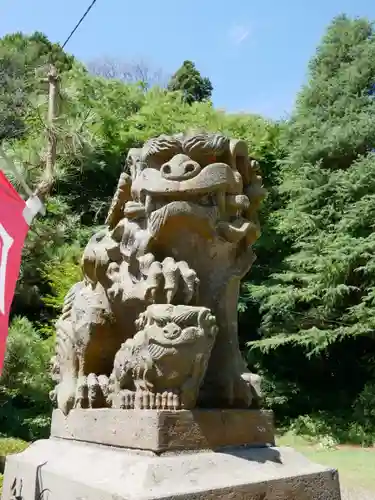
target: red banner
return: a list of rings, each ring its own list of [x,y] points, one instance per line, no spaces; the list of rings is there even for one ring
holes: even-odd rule
[[[25,202],[19,195],[7,179],[0,169],[0,376],[2,371],[6,347],[6,343],[8,334],[9,314],[20,269],[21,259],[21,255],[24,243],[29,227],[26,219],[29,219],[28,209]]]

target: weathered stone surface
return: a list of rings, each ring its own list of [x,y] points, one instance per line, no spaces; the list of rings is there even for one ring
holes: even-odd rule
[[[274,445],[273,414],[269,411],[247,410],[210,410],[176,411],[93,409],[84,410],[73,410],[66,416],[59,410],[54,411],[52,420],[51,437],[90,442],[123,447],[157,452],[200,449],[215,449],[226,446],[235,446],[246,445],[257,446]]]
[[[341,500],[337,472],[313,463],[289,448],[260,448],[256,449],[234,448],[221,452],[184,453],[176,455],[148,456],[141,453],[62,440],[37,441],[21,454],[9,457],[7,461],[2,500],[11,500],[11,492],[16,477],[21,500],[75,500],[79,499],[90,500],[242,500]]]
[[[240,353],[237,328],[237,304],[241,279],[249,270],[255,258],[252,246],[260,234],[257,212],[265,193],[257,161],[250,159],[245,141],[229,138],[219,133],[190,133],[152,138],[139,149],[130,150],[109,211],[105,228],[93,236],[87,244],[82,260],[84,279],[72,287],[65,299],[62,314],[56,326],[56,352],[53,361],[53,371],[56,387],[51,396],[58,408],[67,413],[73,408],[101,408],[110,406],[157,408],[162,389],[169,408],[248,408],[258,397],[259,393]],[[188,307],[193,318],[202,307],[216,320],[218,330],[213,339],[198,322],[188,326],[175,314],[170,314],[170,307]],[[140,334],[139,320],[155,305],[175,321],[168,320],[162,329],[146,341],[144,329]],[[175,345],[166,337],[173,334],[180,335],[180,346]]]

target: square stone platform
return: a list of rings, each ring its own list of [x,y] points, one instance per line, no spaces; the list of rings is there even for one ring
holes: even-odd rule
[[[102,444],[126,448],[148,450],[158,453],[168,451],[190,450],[197,449],[216,449],[227,446],[265,446],[274,444],[274,434],[273,415],[272,411],[246,410],[195,410],[191,411],[143,410],[91,409],[93,410],[73,410],[66,416],[59,410],[53,411],[51,430],[51,437]]]
[[[341,500],[337,471],[313,463],[290,448],[278,448],[273,445],[272,413],[263,411],[211,410],[183,411],[131,410],[75,410],[65,417],[59,412],[54,412],[50,439],[38,441],[22,453],[8,457],[5,471],[2,500],[157,500]]]

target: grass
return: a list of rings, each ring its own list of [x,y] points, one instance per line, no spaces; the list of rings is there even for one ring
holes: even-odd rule
[[[28,445],[28,443],[19,439],[13,438],[0,438],[0,456],[5,456],[11,454],[17,453],[23,451]],[[0,472],[0,495],[1,495],[3,479],[3,476]]]
[[[289,446],[294,448],[313,461],[317,463],[335,468],[339,471],[340,482],[342,486],[350,488],[362,488],[371,491],[375,493],[375,448],[365,448],[357,446],[343,445],[338,445],[330,447],[324,447],[319,443],[315,442],[310,439],[295,435],[290,432],[278,437],[277,442],[277,446]]]

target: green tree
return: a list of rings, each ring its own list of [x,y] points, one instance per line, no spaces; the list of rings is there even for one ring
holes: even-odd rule
[[[173,91],[182,91],[184,101],[189,104],[195,102],[199,102],[210,99],[212,94],[213,88],[211,81],[206,77],[202,77],[200,73],[196,68],[194,63],[192,61],[186,60],[172,77],[168,85],[168,90]]]
[[[37,89],[44,87],[41,78],[48,63],[53,61],[60,72],[69,70],[72,66],[74,60],[72,56],[65,54],[59,45],[50,43],[43,34],[36,32],[29,36],[18,33],[6,36],[0,40],[0,140],[23,137],[26,131],[25,119],[30,105],[30,97]]]
[[[365,383],[372,379],[374,373],[372,360],[375,353],[373,339],[375,324],[375,238],[374,233],[375,195],[375,133],[373,88],[375,81],[375,34],[372,24],[363,18],[353,20],[341,15],[332,22],[309,66],[309,81],[300,92],[294,112],[282,135],[286,156],[283,161],[278,195],[281,206],[269,217],[279,242],[279,260],[276,268],[270,265],[268,278],[262,284],[254,283],[247,286],[251,299],[257,302],[261,316],[260,339],[252,346],[270,354],[262,359],[263,365],[299,388],[289,397],[300,400],[293,410],[309,412],[320,409],[349,408]],[[327,387],[324,396],[321,387]]]
[[[23,121],[23,117],[25,113],[24,102],[26,98],[26,91],[22,65],[17,59],[11,56],[0,46],[0,142],[6,138],[21,137],[25,132],[25,126]]]

